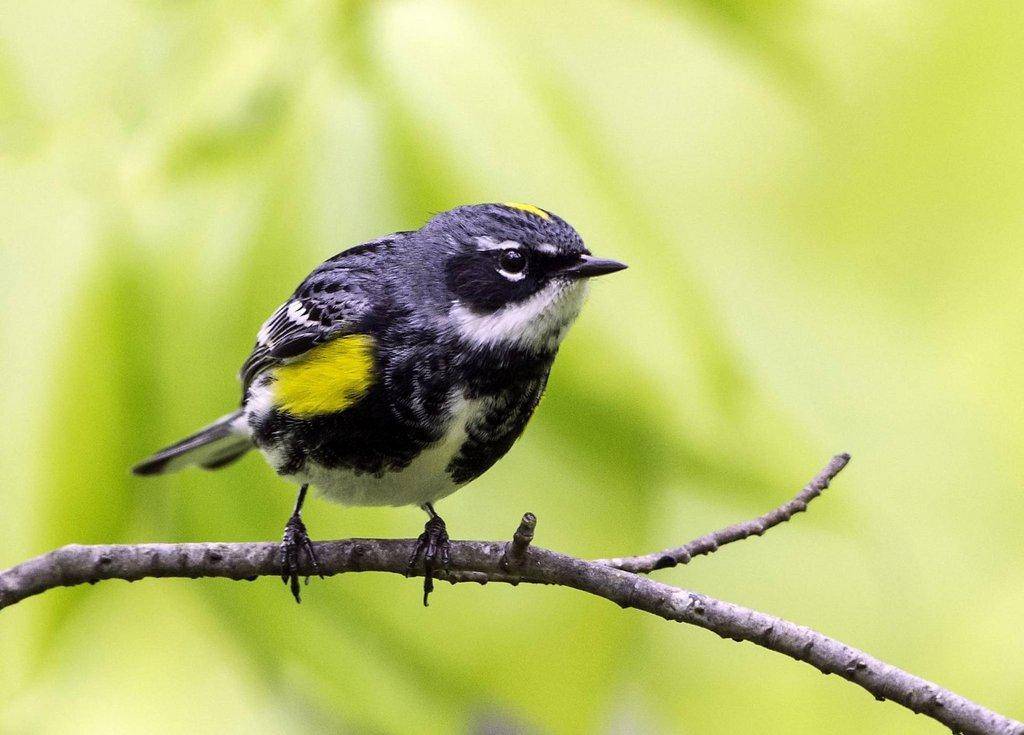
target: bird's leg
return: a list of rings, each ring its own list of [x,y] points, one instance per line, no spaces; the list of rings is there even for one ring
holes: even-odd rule
[[[288,585],[297,603],[301,603],[298,566],[300,549],[304,550],[314,571],[321,577],[318,561],[304,523],[301,518],[301,512],[309,486],[304,483],[300,488],[293,512],[286,524],[282,542],[280,546],[280,555],[282,570],[281,580]],[[308,585],[308,575],[305,581]]]
[[[429,594],[433,591],[434,572],[439,566],[443,569],[448,569],[450,565],[450,544],[445,523],[429,502],[420,507],[429,514],[429,518],[424,527],[424,532],[417,538],[417,545],[408,565],[408,570],[411,574],[422,558],[424,571],[423,600],[424,607],[428,605]]]

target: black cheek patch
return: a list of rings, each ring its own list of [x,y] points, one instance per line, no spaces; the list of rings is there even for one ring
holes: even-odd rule
[[[529,272],[520,280],[512,281],[497,272],[497,260],[488,252],[454,256],[448,264],[446,279],[448,287],[457,299],[476,313],[491,313],[510,303],[517,303],[527,298],[537,291],[538,284]]]

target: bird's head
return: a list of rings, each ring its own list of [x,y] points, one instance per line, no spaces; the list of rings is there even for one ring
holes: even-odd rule
[[[625,269],[624,263],[593,257],[574,228],[557,216],[530,204],[480,204],[460,207],[435,216],[423,230],[444,242],[445,260],[444,264],[449,323],[461,340],[476,347],[514,347],[541,352],[555,350],[581,308],[589,278]]]

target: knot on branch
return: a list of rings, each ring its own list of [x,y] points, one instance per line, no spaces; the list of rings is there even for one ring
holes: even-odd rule
[[[513,572],[520,568],[525,560],[528,549],[533,540],[537,521],[536,515],[528,512],[523,515],[520,523],[511,540],[506,546],[505,551],[500,562],[501,568],[507,572]]]

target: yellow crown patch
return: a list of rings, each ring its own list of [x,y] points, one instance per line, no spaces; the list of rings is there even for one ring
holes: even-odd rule
[[[515,202],[505,202],[504,206],[533,214],[542,218],[542,219],[549,220],[551,216],[548,212],[533,205]]]

